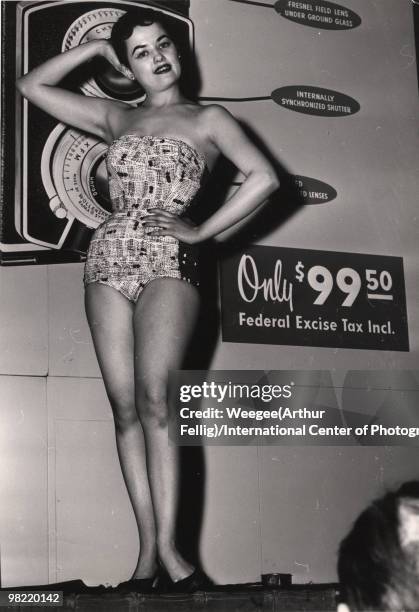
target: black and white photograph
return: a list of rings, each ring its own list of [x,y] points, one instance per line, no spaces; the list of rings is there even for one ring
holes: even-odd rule
[[[0,609],[58,607],[64,610],[177,611],[419,611],[419,329],[418,94],[419,2],[406,0],[1,0],[0,314]]]

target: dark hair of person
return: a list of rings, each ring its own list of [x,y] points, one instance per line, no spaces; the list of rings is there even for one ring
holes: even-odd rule
[[[147,26],[157,23],[161,25],[175,46],[180,56],[182,71],[179,85],[182,92],[190,99],[196,99],[201,85],[199,70],[196,63],[196,59],[191,48],[189,36],[189,27],[184,21],[161,11],[150,8],[134,7],[123,14],[113,26],[111,34],[110,41],[121,63],[129,67],[126,45],[126,41],[132,34],[136,26]]]
[[[169,37],[178,49],[179,47],[176,40],[176,36],[167,17],[163,14],[152,9],[138,7],[138,8],[129,9],[125,14],[121,16],[113,26],[110,41],[113,46],[118,58],[122,64],[129,66],[128,61],[126,45],[126,40],[132,35],[133,31],[136,26],[149,26],[155,23],[160,24],[164,29]]]
[[[400,507],[412,500],[419,501],[419,481],[413,481],[403,484],[396,492],[390,492],[370,504],[356,520],[349,533],[340,544],[338,559],[338,573],[340,584],[340,597],[351,609],[356,611],[373,610],[399,611],[404,610],[419,610],[419,580],[418,545],[410,546],[402,546],[400,531],[402,526],[400,520]]]

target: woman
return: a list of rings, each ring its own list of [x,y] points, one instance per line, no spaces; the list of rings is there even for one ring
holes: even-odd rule
[[[177,448],[168,444],[167,382],[169,370],[179,369],[196,321],[199,307],[197,243],[207,240],[240,221],[255,210],[278,186],[276,175],[266,159],[248,139],[232,116],[219,105],[201,106],[186,99],[180,89],[181,64],[177,48],[162,14],[149,9],[135,9],[123,15],[113,28],[111,39],[91,41],[51,59],[18,80],[18,87],[23,96],[60,121],[95,135],[109,144],[107,164],[110,177],[110,192],[114,210],[111,216],[97,228],[89,248],[84,277],[86,311],[98,360],[114,416],[119,459],[136,518],[141,546],[138,561],[127,587],[150,592],[159,566],[167,570],[173,591],[193,591],[203,586],[205,577],[181,556],[175,546],[175,524],[179,473]],[[115,69],[141,84],[146,94],[144,103],[136,108],[119,101],[88,97],[62,89],[58,84],[73,69],[98,56],[105,57]],[[230,159],[247,178],[235,194],[201,225],[195,227],[181,216],[198,190],[205,167],[212,168],[220,153]]]

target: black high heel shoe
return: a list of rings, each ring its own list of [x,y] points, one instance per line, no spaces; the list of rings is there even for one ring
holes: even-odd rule
[[[156,576],[149,578],[135,578],[122,582],[117,586],[115,590],[119,593],[125,593],[134,592],[144,594],[151,594],[154,590],[154,584],[156,580]]]
[[[201,590],[205,590],[211,587],[212,583],[208,576],[200,569],[196,568],[191,574],[183,579],[176,581],[171,580],[170,589],[170,593],[194,593]]]
[[[171,591],[172,580],[167,572],[163,566],[159,566],[156,575],[155,582],[153,586],[153,592],[157,594],[165,594]]]

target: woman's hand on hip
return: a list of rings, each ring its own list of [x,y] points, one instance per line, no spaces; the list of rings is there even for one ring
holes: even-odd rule
[[[179,240],[188,244],[193,244],[201,241],[199,231],[199,227],[195,226],[189,219],[183,218],[176,214],[157,208],[147,210],[149,214],[143,218],[142,223],[145,229],[145,233],[150,236],[171,236]]]

